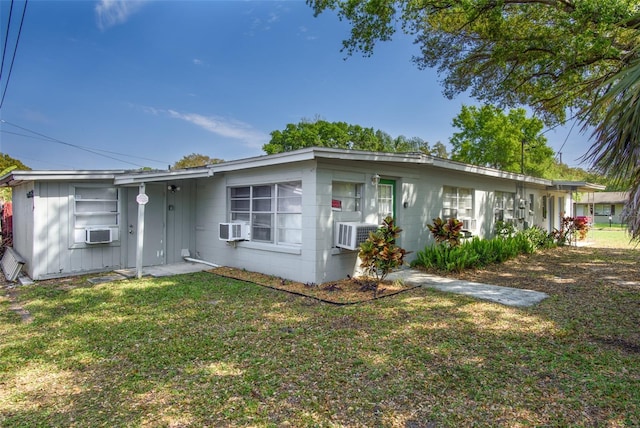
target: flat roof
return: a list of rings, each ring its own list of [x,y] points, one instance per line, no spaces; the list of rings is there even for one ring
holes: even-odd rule
[[[113,180],[114,185],[124,186],[152,182],[210,177],[217,173],[228,172],[321,159],[333,159],[394,164],[426,165],[446,170],[479,175],[546,187],[550,190],[557,190],[591,192],[598,190],[604,190],[605,186],[581,181],[550,180],[481,166],[477,166],[416,152],[406,153],[392,153],[363,151],[318,147],[310,147],[293,151],[269,155],[264,155],[228,161],[200,167],[175,170],[143,171],[117,170],[57,171],[53,170],[19,171],[12,171],[0,178],[0,186],[12,186],[24,181],[45,180]]]

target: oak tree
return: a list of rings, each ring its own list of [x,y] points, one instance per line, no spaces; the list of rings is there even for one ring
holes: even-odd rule
[[[343,122],[332,122],[319,119],[313,121],[303,120],[297,124],[287,124],[285,129],[273,131],[269,142],[262,147],[266,154],[281,153],[309,147],[324,147],[353,150],[388,152],[422,152],[430,155],[432,150],[427,142],[418,137],[408,138],[404,136],[393,138],[385,132]]]
[[[513,109],[506,114],[500,109],[493,106],[485,105],[480,107],[474,106],[463,106],[460,113],[453,120],[453,126],[461,130],[455,133],[450,140],[452,147],[451,158],[457,161],[540,177],[547,177],[554,160],[554,152],[546,143],[546,138],[540,133],[544,127],[541,120],[534,118],[527,118],[525,109]]]
[[[223,162],[223,160],[216,158],[212,158],[206,155],[194,153],[184,156],[178,161],[176,161],[172,167],[172,169],[180,169],[197,167],[209,165]]]

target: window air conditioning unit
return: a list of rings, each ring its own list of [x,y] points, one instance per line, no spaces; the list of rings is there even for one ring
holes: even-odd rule
[[[109,243],[113,241],[112,230],[109,228],[85,228],[85,243],[92,244]]]
[[[335,229],[335,246],[338,247],[350,250],[358,250],[361,243],[367,240],[370,232],[375,231],[380,227],[376,224],[345,222],[337,222]]]
[[[463,226],[463,230],[474,231],[477,229],[477,220],[475,219],[464,219],[462,220]]]
[[[230,241],[249,240],[249,227],[248,223],[219,223],[219,239],[225,241]]]

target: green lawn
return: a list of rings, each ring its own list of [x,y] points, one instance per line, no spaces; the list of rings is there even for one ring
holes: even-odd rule
[[[32,322],[24,322],[10,307],[7,290],[0,291],[0,426],[14,427],[61,426],[183,426],[326,427],[591,426],[616,427],[640,425],[640,348],[636,323],[628,315],[640,312],[640,285],[597,290],[607,295],[608,304],[602,305],[588,293],[567,299],[564,294],[553,296],[532,309],[518,309],[421,288],[361,305],[334,306],[204,272],[161,279],[131,280],[91,286],[80,280],[53,281],[19,288],[15,297],[32,316]],[[638,263],[638,250],[621,250],[618,262]],[[608,321],[598,327],[599,341],[591,340],[589,321],[595,317]]]
[[[588,231],[586,240],[587,242],[600,247],[631,248],[636,248],[639,244],[630,242],[630,237],[627,231],[626,227],[621,227],[620,225],[609,227],[608,225],[596,224],[593,228]]]

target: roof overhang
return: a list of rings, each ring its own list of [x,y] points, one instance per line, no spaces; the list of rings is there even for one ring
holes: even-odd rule
[[[125,172],[124,170],[93,170],[89,171],[69,170],[38,170],[24,171],[14,170],[0,177],[0,186],[6,187],[10,187],[18,185],[24,182],[35,181],[58,181],[81,180],[113,180],[116,176]]]
[[[213,176],[213,171],[208,167],[200,167],[198,168],[180,170],[139,172],[121,174],[115,177],[114,184],[120,186],[134,185],[143,183],[172,181],[197,178],[204,178]]]
[[[317,147],[311,147],[290,152],[247,158],[210,165],[211,169],[217,173],[234,171],[243,169],[263,167],[298,162],[324,159],[328,161],[332,159],[374,163],[384,163],[400,165],[427,165],[452,171],[481,175],[532,184],[545,187],[552,184],[551,180],[539,178],[508,172],[486,167],[476,166],[415,152],[402,153],[373,152]]]
[[[586,192],[590,192],[601,191],[605,190],[606,186],[598,184],[581,181],[567,181],[553,180],[551,186],[549,186],[549,190],[561,190],[565,191]]]

